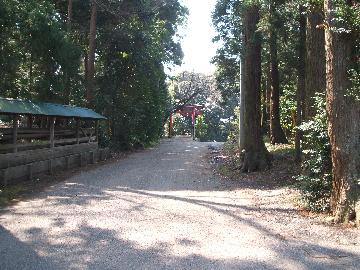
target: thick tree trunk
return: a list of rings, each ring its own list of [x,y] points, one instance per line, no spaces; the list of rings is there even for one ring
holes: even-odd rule
[[[245,90],[244,77],[245,67],[243,59],[243,57],[241,57],[240,70],[240,97],[239,116],[239,150],[242,151],[245,147],[245,105],[246,107],[244,88]]]
[[[270,32],[270,67],[271,85],[270,108],[270,141],[272,144],[281,143],[288,143],[287,139],[283,130],[281,126],[280,119],[280,90],[279,73],[278,66],[277,43],[277,35],[274,23],[272,22]],[[273,15],[275,12],[275,8],[274,4],[271,4],[270,9],[270,13]],[[274,19],[271,20],[274,21]]]
[[[34,83],[33,85],[34,80],[33,75],[33,53],[31,52],[30,51],[29,67],[29,92],[31,95],[33,91],[33,87]]]
[[[92,103],[92,101],[95,87],[94,86],[95,82],[94,78],[95,72],[95,49],[96,43],[95,45],[96,37],[96,30],[97,10],[97,6],[95,1],[94,0],[92,1],[91,14],[90,24],[89,41],[89,47],[88,56],[87,67],[86,98],[87,102],[90,106]]]
[[[302,115],[304,103],[305,83],[305,62],[306,52],[305,48],[306,44],[306,19],[304,14],[303,14],[305,10],[304,6],[300,5],[299,10],[299,32],[298,55],[299,58],[298,63],[298,80],[296,97],[297,101],[296,116],[296,125],[298,128],[301,124],[303,119],[303,115]],[[301,160],[301,131],[297,128],[295,138],[295,161],[300,162]]]
[[[268,117],[267,119],[268,121],[267,125],[269,130],[270,111],[270,107],[271,91],[271,81],[270,64],[270,60],[269,60],[267,65],[266,66],[266,110]]]
[[[332,30],[342,26],[336,24],[333,13],[336,9],[335,0],[324,0],[324,8],[326,16],[325,44],[326,56],[326,102],[328,118],[328,131],[331,147],[332,168],[333,178],[333,187],[331,199],[331,208],[335,216],[335,222],[346,222],[355,217],[360,222],[360,201],[359,197],[360,161],[360,104],[354,97],[347,95],[348,90],[351,85],[348,75],[348,70],[355,61],[351,56],[354,40],[351,34],[345,33],[338,33]]]
[[[69,32],[71,31],[72,23],[72,6],[73,2],[72,0],[68,0],[68,5],[67,20],[67,31]]]
[[[245,111],[245,117],[244,121],[245,125],[243,160],[242,172],[248,172],[265,169],[269,164],[269,155],[262,138],[261,129],[261,45],[261,40],[256,31],[259,20],[259,6],[251,6],[246,8],[244,15],[245,52],[244,63],[244,92],[246,104]]]
[[[320,8],[312,7],[310,12],[307,16],[306,45],[306,78],[304,110],[304,119],[308,120],[314,117],[316,110],[314,106],[314,101],[315,93],[325,93],[325,50],[324,29],[317,26],[323,24],[323,14]]]
[[[71,78],[69,70],[65,70],[65,90],[64,88],[65,94],[65,101],[64,99],[65,104],[69,104],[70,103],[71,89]],[[72,23],[72,0],[68,0],[67,17],[67,29],[68,35],[70,35]]]
[[[86,51],[82,52],[84,53],[84,57],[83,61],[85,62],[83,62],[84,66],[84,75],[86,76],[84,76],[87,81],[88,76],[88,55]],[[86,89],[87,87],[87,82],[86,80],[85,83]]]
[[[267,103],[266,105],[267,99],[267,80],[266,76],[263,76],[262,79],[262,101],[261,99],[262,107],[261,122],[262,134],[267,134],[268,130],[267,123],[268,116],[267,109]]]

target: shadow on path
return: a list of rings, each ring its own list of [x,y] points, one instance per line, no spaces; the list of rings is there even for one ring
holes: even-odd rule
[[[182,141],[166,141],[158,148],[135,154],[125,160],[111,164],[75,176],[64,183],[57,184],[28,201],[7,209],[0,217],[0,270],[33,269],[195,269],[355,269],[360,263],[359,253],[346,251],[340,247],[318,244],[310,239],[306,241],[281,235],[266,225],[259,215],[264,212],[284,217],[290,214],[294,214],[294,210],[274,207],[263,208],[226,195],[224,191],[231,190],[236,184],[223,183],[212,175],[204,156],[207,152],[207,145],[186,140]],[[144,246],[127,238],[128,222],[135,226],[137,234],[142,235],[147,230],[155,229],[165,221],[160,220],[143,228],[136,226],[136,218],[144,213],[156,219],[156,213],[163,213],[164,209],[153,203],[158,202],[165,206],[180,205],[180,208],[175,208],[167,215],[176,215],[184,222],[190,219],[197,221],[199,218],[186,211],[186,205],[191,209],[198,208],[198,213],[207,213],[205,221],[201,221],[201,227],[213,226],[212,219],[220,216],[221,221],[231,219],[234,225],[245,227],[249,231],[238,231],[239,236],[254,230],[263,237],[264,248],[269,249],[272,255],[272,260],[268,260],[259,253],[256,260],[239,258],[217,259],[204,256],[202,242],[208,239],[196,240],[190,235],[170,235],[176,242],[160,240],[150,246]],[[122,220],[122,225],[115,229],[107,229],[107,215]],[[95,219],[105,220],[103,225],[94,226],[90,223]],[[197,251],[190,254],[180,252],[183,248]],[[237,245],[251,245],[246,242]],[[254,248],[260,248],[257,242]],[[223,227],[224,235],[227,228]]]

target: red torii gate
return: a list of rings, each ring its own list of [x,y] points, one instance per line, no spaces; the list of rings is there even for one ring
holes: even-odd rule
[[[190,105],[185,105],[180,109],[175,112],[176,113],[180,114],[183,116],[191,116],[192,118],[192,136],[195,141],[195,129],[196,117],[203,114],[201,110],[205,107],[201,105],[192,104]],[[173,136],[172,135],[173,121],[173,113],[170,113],[169,124],[169,137]]]

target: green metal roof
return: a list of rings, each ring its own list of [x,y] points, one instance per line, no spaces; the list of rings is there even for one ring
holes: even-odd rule
[[[4,98],[0,97],[0,114],[23,114],[40,115],[51,116],[74,117],[90,119],[106,119],[105,117],[97,113],[92,110],[87,108],[75,107],[74,106],[49,103],[34,102],[27,100]]]

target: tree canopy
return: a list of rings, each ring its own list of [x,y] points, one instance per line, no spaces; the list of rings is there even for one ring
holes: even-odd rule
[[[242,168],[246,171],[257,170],[267,153],[256,148],[256,145],[262,145],[264,140],[257,135],[259,131],[273,144],[294,142],[296,147],[296,160],[303,160],[301,175],[298,177],[305,205],[312,210],[332,210],[338,221],[347,221],[356,216],[359,221],[360,214],[359,205],[360,192],[359,179],[360,167],[359,90],[359,46],[360,6],[358,1],[347,1],[327,0],[323,1],[301,0],[288,1],[276,0],[251,0],[247,1],[231,0],[218,0],[213,15],[213,22],[218,33],[214,41],[220,41],[221,47],[213,61],[217,65],[216,82],[226,100],[234,100],[238,98],[240,88],[245,90],[239,94],[245,96],[245,103],[240,96],[240,120],[244,110],[244,123],[240,122],[240,128],[246,131],[239,139],[246,142],[240,145]],[[261,122],[257,117],[261,112]],[[249,139],[249,131],[253,137]],[[256,67],[261,60],[260,67]],[[240,80],[244,84],[240,87]]]
[[[64,0],[52,1],[47,0],[33,1],[0,0],[0,95],[4,97],[23,98],[77,105],[86,105],[92,107],[109,118],[110,126],[101,128],[103,132],[117,146],[127,148],[139,144],[148,144],[158,139],[163,131],[163,121],[167,108],[168,95],[165,80],[164,65],[180,64],[183,56],[177,32],[178,27],[186,22],[187,9],[176,0],[166,1],[153,1],[103,0],[89,1]],[[93,74],[89,76],[91,69]]]

